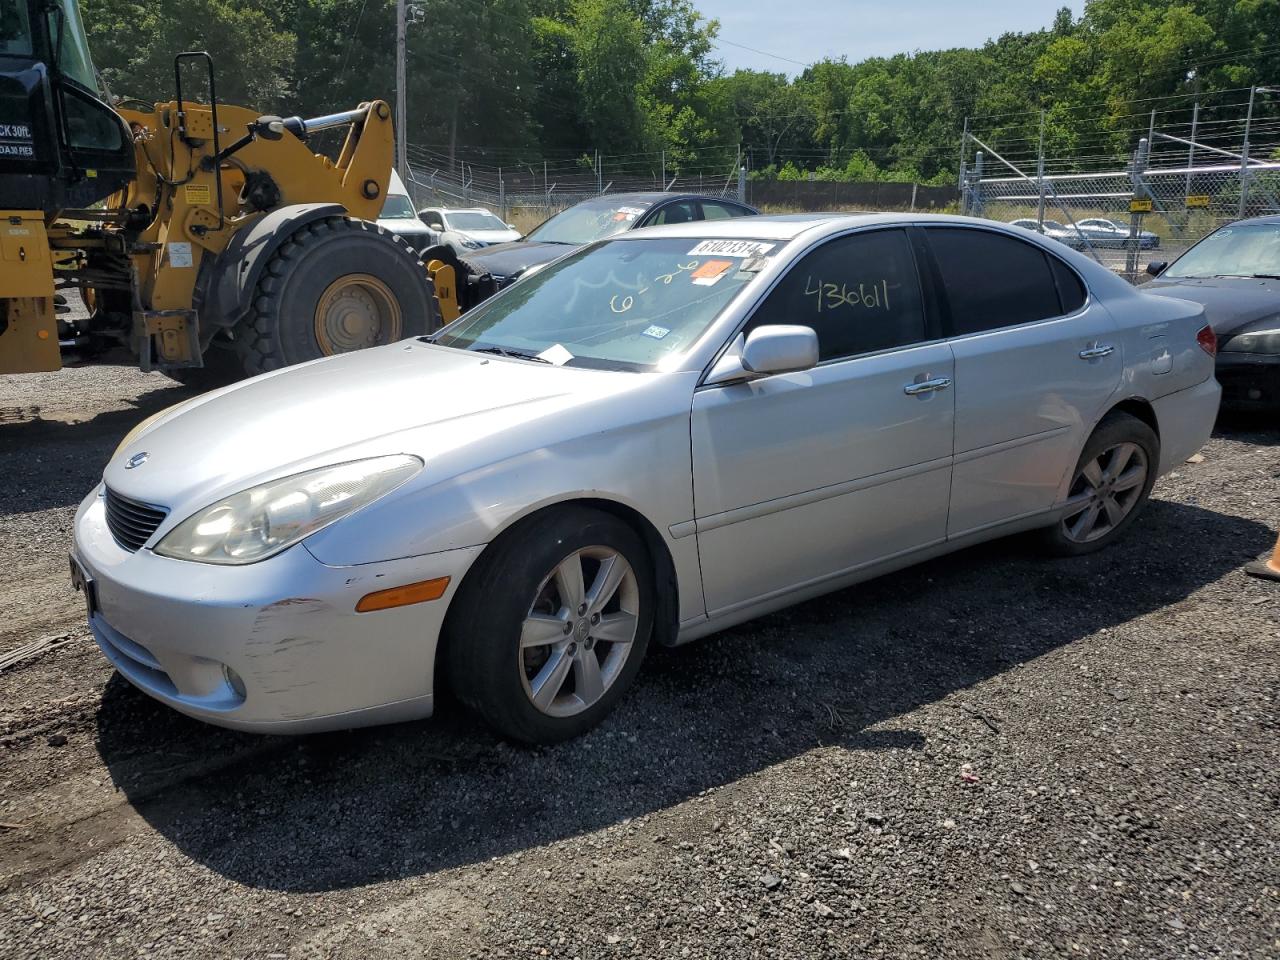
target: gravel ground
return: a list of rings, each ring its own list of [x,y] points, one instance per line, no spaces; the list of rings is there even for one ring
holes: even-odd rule
[[[112,675],[86,634],[79,599],[68,589],[65,558],[74,507],[130,425],[189,393],[160,376],[104,366],[0,380],[0,612],[0,654],[40,637],[66,638],[39,656],[0,673],[0,957],[843,957],[1280,956],[1279,586],[1245,577],[1242,565],[1270,548],[1280,521],[1280,429],[1255,421],[1220,428],[1198,462],[1161,481],[1150,508],[1120,546],[1084,560],[1045,560],[1020,538],[980,547],[788,610],[675,651],[656,651],[618,714],[582,740],[551,750],[513,749],[452,708],[422,724],[294,739],[241,736],[194,723],[152,702]]]

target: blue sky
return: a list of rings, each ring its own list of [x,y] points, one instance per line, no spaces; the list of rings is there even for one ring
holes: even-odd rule
[[[871,56],[963,46],[975,46],[1004,32],[1032,30],[1049,26],[1058,8],[1068,5],[1078,17],[1083,0],[985,0],[979,3],[942,0],[794,0],[694,0],[703,16],[721,20],[720,38],[806,64],[828,57],[846,56],[851,63]],[[796,75],[802,66],[725,43],[717,51],[729,70],[747,67]]]

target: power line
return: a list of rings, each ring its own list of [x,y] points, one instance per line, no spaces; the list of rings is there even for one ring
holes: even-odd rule
[[[791,58],[776,54],[743,44],[738,43],[717,36],[712,42],[717,45],[724,44],[796,65],[802,67],[807,68],[810,64],[795,60]]]

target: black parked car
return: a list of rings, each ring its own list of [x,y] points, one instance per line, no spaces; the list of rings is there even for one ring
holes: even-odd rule
[[[757,209],[727,198],[665,192],[638,192],[605,195],[576,204],[545,221],[522,240],[494,245],[460,258],[451,256],[440,247],[427,252],[426,258],[433,256],[455,265],[459,272],[458,291],[460,306],[465,310],[513,282],[532,267],[544,265],[586,244],[620,232],[647,226],[695,221],[724,219],[758,214]]]
[[[1152,262],[1146,270],[1157,278],[1142,287],[1145,292],[1202,303],[1218,341],[1216,374],[1223,387],[1223,406],[1241,408],[1280,409],[1280,215],[1241,220],[1212,232],[1171,264]]]

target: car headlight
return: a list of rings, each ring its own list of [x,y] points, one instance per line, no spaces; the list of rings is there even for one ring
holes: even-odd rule
[[[1250,325],[1236,334],[1225,336],[1219,345],[1219,352],[1225,351],[1273,355],[1280,354],[1280,317],[1273,317]]]
[[[266,559],[389,493],[423,469],[423,460],[411,455],[392,455],[338,464],[268,482],[233,495],[202,509],[178,525],[160,541],[153,552],[171,558],[227,565],[243,565]]]
[[[467,249],[478,249],[484,246],[483,242],[468,238],[464,238],[460,240],[460,244]]]

